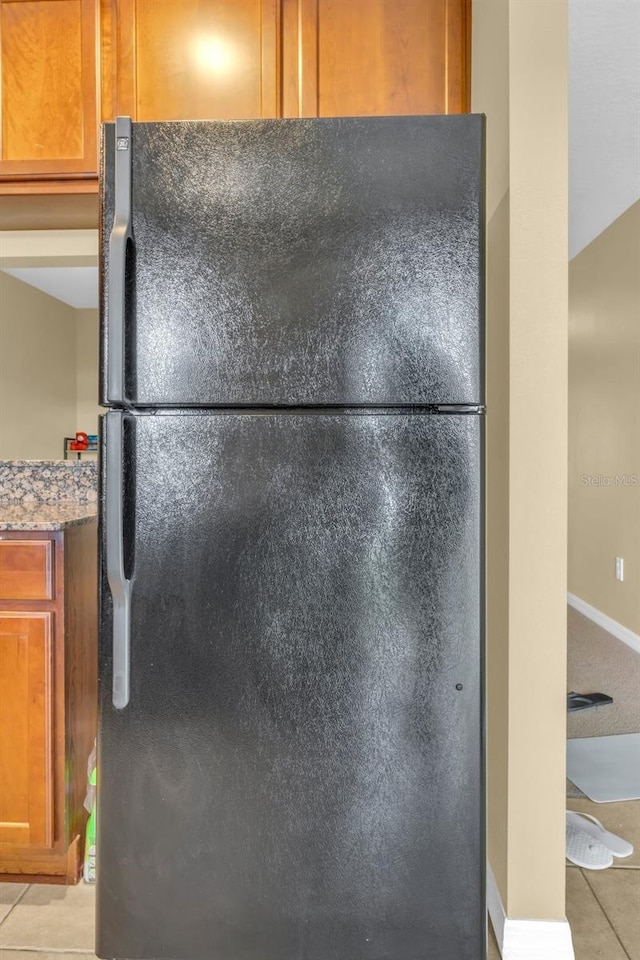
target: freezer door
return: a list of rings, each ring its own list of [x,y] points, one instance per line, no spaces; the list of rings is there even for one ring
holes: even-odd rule
[[[485,935],[482,706],[480,417],[372,414],[233,414],[106,415],[107,444],[124,419],[124,477],[103,476],[103,576],[101,605],[97,952],[100,957],[166,960],[483,960]],[[109,514],[114,482],[122,492],[124,573],[130,588],[130,684],[126,707],[112,673],[115,623],[106,567],[107,536],[121,529]]]
[[[482,312],[484,119],[470,115],[458,116],[161,123],[106,124],[103,131],[102,226],[103,404],[150,406],[465,404],[483,404]]]

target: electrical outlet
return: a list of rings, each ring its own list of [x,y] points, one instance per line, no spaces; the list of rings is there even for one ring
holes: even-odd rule
[[[624,559],[621,557],[616,557],[616,579],[620,581],[624,581]]]

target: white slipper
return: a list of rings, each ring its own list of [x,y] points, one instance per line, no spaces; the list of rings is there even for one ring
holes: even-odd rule
[[[613,856],[610,850],[601,843],[591,837],[583,830],[567,819],[566,832],[566,858],[575,864],[583,868],[596,870],[609,868],[613,863]]]
[[[608,831],[601,822],[591,815],[567,810],[567,823],[570,822],[610,850],[613,855],[618,858],[625,858],[633,854],[634,848],[631,843]]]

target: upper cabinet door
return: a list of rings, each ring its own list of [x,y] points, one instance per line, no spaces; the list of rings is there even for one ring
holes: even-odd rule
[[[116,17],[117,81],[109,102],[103,101],[103,120],[113,119],[116,114],[127,115],[139,121],[276,117],[278,113],[277,55],[279,0],[118,0]]]
[[[0,0],[0,32],[2,143],[0,157],[0,178],[38,180],[90,177],[97,177],[97,109],[96,40],[98,0]]]
[[[282,52],[282,107],[284,117],[406,115],[460,113],[469,111],[468,75],[470,0],[281,0],[283,29]]]

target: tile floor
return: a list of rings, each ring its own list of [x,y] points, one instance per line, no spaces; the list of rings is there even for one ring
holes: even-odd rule
[[[83,884],[73,887],[0,883],[0,960],[94,960],[94,909],[95,887]],[[496,942],[490,929],[488,960],[500,960]]]
[[[0,883],[0,960],[89,960],[94,959],[94,887],[82,883],[72,887],[37,884],[28,886],[18,884]]]
[[[573,866],[567,867],[567,915],[572,929],[576,960],[640,960],[640,801],[600,804],[596,804],[587,799],[568,799],[567,804],[569,809],[591,814],[601,820],[608,829],[634,843],[634,855],[625,859],[616,859],[612,868],[602,871],[583,870]]]
[[[82,883],[75,887],[48,886],[44,884],[27,885],[14,883],[0,883],[0,960],[95,960],[93,949],[93,919],[95,888]],[[500,960],[500,955],[491,930],[489,944],[489,960]]]
[[[604,812],[600,806],[597,812],[610,828],[632,840],[637,852],[626,861],[617,861],[615,868],[599,872],[567,867],[567,914],[572,928],[576,960],[640,960],[640,802],[608,804]],[[0,883],[0,960],[93,960],[94,914],[94,887],[83,884],[73,887]],[[597,805],[578,800],[570,802],[571,808],[590,812]],[[500,960],[497,946],[490,930],[489,960]]]
[[[0,883],[0,960],[94,960],[94,911],[95,887],[83,884],[73,887]],[[501,960],[491,929],[488,960]]]

